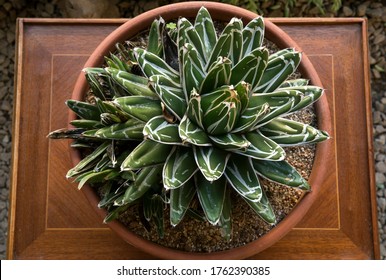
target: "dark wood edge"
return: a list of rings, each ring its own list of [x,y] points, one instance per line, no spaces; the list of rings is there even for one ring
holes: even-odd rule
[[[375,171],[374,162],[373,131],[372,101],[371,93],[370,72],[369,53],[369,48],[368,41],[364,38],[368,38],[368,22],[366,18],[364,18],[360,21],[362,29],[362,45],[364,57],[364,83],[365,91],[366,111],[367,131],[368,153],[370,190],[370,191],[372,222],[373,233],[374,255],[374,259],[380,259],[380,246],[379,242],[377,209],[376,194]]]
[[[22,65],[18,58],[22,55],[23,43],[23,34],[24,28],[22,19],[17,19],[16,26],[16,31],[15,64],[14,87],[13,115],[12,134],[13,135],[11,153],[12,156],[11,161],[10,175],[11,173],[10,182],[9,202],[8,227],[7,250],[7,259],[13,259],[14,242],[15,234],[16,199],[17,195],[17,169],[19,157],[18,155],[19,147],[20,112],[20,106],[18,106],[21,101],[21,91],[22,69]]]

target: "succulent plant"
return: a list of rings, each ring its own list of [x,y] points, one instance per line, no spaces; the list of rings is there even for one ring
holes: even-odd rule
[[[90,88],[92,102],[69,100],[65,104],[80,117],[71,122],[73,128],[55,131],[50,134],[51,138],[76,138],[72,145],[87,151],[85,157],[67,173],[67,178],[75,178],[81,188],[85,183],[101,185],[101,199],[99,206],[108,210],[105,222],[115,219],[133,204],[139,204],[147,221],[153,220],[160,236],[163,236],[164,210],[167,204],[170,210],[170,222],[174,226],[180,223],[186,213],[202,217],[211,224],[221,226],[228,240],[231,236],[231,191],[239,194],[254,211],[266,222],[272,224],[277,223],[274,212],[259,180],[260,176],[283,185],[309,191],[310,187],[306,180],[285,160],[284,146],[300,145],[319,142],[329,138],[328,134],[309,125],[284,118],[312,104],[324,93],[322,88],[309,85],[306,79],[289,79],[301,61],[301,53],[290,47],[271,54],[262,44],[264,36],[264,22],[262,17],[257,17],[244,26],[240,19],[234,18],[218,33],[208,11],[203,7],[199,11],[193,24],[187,18],[180,18],[177,23],[165,23],[162,18],[155,20],[150,28],[146,47],[134,47],[130,41],[126,46],[117,42],[117,52],[107,57],[105,67],[84,69]],[[200,205],[198,209],[190,206],[195,196]]]

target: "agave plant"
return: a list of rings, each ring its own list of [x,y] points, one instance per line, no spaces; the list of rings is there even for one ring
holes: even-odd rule
[[[187,18],[180,18],[177,23],[165,23],[162,18],[155,20],[150,28],[146,48],[136,47],[129,41],[126,46],[117,43],[117,52],[107,57],[105,67],[84,69],[90,88],[91,102],[68,100],[65,104],[80,117],[72,122],[73,128],[55,131],[50,134],[50,138],[74,138],[73,146],[89,151],[80,163],[66,173],[68,178],[76,178],[80,189],[85,183],[101,185],[101,199],[99,206],[109,210],[104,222],[112,221],[134,204],[139,204],[147,221],[153,220],[161,238],[164,231],[164,211],[168,206],[170,210],[170,223],[174,226],[180,223],[186,213],[197,215],[203,213],[202,217],[211,224],[221,226],[228,240],[231,236],[231,192],[238,194],[267,223],[276,224],[276,217],[259,179],[260,176],[286,186],[308,191],[310,187],[306,180],[286,161],[283,147],[320,142],[328,138],[328,134],[309,125],[291,120],[285,117],[312,104],[324,93],[322,88],[309,85],[306,79],[289,79],[301,61],[301,53],[292,48],[284,49],[271,54],[262,44],[264,36],[264,22],[262,17],[257,17],[244,26],[240,19],[234,18],[218,33],[208,11],[203,7],[199,11],[193,24]],[[199,201],[200,208],[191,208],[193,198]]]

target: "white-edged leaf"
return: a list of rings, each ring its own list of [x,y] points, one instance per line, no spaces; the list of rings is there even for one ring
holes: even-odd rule
[[[222,176],[224,172],[230,155],[226,152],[214,147],[203,147],[205,146],[199,147],[193,146],[194,155],[196,163],[204,177],[210,182],[218,180]]]
[[[197,192],[199,200],[205,215],[208,221],[213,225],[215,225],[219,222],[224,204],[225,197],[227,185],[225,184],[227,183],[225,177],[223,177],[213,182],[207,181],[205,177],[198,171],[195,176]]]
[[[143,129],[143,136],[156,142],[159,142],[165,144],[178,145],[182,145],[182,141],[179,135],[178,128],[178,124],[172,123],[167,122],[163,116],[156,116],[147,122]]]
[[[163,184],[166,189],[175,189],[180,187],[186,183],[194,174],[198,169],[198,168],[194,160],[193,150],[189,148],[179,147],[175,147],[171,152],[169,156],[166,160],[163,171]]]
[[[231,186],[242,196],[246,199],[256,202],[260,202],[262,195],[262,188],[259,181],[252,163],[252,159],[250,157],[246,157],[239,155],[233,154],[229,160],[224,174]]]

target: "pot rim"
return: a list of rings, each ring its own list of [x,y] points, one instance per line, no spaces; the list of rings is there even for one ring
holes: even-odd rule
[[[328,175],[328,166],[324,163],[332,152],[332,144],[327,141],[317,144],[313,167],[309,181],[313,191],[305,195],[292,211],[270,231],[256,240],[242,246],[222,251],[208,253],[188,252],[166,247],[147,240],[130,231],[118,221],[109,222],[108,226],[125,241],[151,255],[164,259],[240,259],[252,256],[268,248],[285,236],[306,214],[320,192],[321,187]],[[197,1],[171,4],[159,7],[139,15],[120,26],[104,39],[91,55],[85,64],[83,68],[101,66],[105,55],[114,50],[116,42],[122,42],[144,30],[157,18],[161,15],[166,21],[180,17],[194,17],[202,6],[206,7],[214,20],[228,21],[233,17],[239,17],[246,23],[259,15],[247,10],[227,4],[213,2]],[[298,51],[302,52],[301,48],[287,34],[268,19],[264,17],[265,27],[265,38],[273,42],[280,48],[293,47]],[[332,128],[331,117],[326,95],[325,94],[315,103],[316,112],[318,116],[318,127],[332,134]],[[311,80],[311,84],[323,87],[320,79],[315,69],[306,55],[303,51],[301,62],[298,68],[304,77]],[[106,217],[106,211],[97,207],[99,198],[95,191],[86,184],[81,190],[101,218]],[[76,82],[72,95],[73,99],[81,100],[88,88],[87,80],[82,72]],[[71,148],[70,153],[74,166],[82,159],[79,150]],[[69,119],[74,120],[77,116],[70,110]]]

